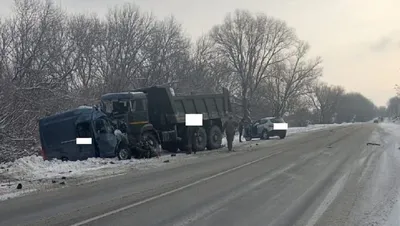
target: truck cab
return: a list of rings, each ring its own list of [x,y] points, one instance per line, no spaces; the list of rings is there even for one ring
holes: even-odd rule
[[[206,148],[210,150],[220,148],[222,140],[222,125],[231,109],[228,90],[223,88],[223,93],[219,94],[179,95],[174,95],[168,87],[155,86],[151,87],[141,88],[128,92],[112,93],[106,94],[101,97],[101,107],[105,113],[109,115],[118,124],[125,124],[127,133],[131,144],[139,139],[150,138],[155,148],[159,148],[159,143],[164,150],[177,153],[178,149],[185,152],[189,144],[188,140],[190,132],[185,123],[185,114],[203,114],[203,126],[197,128],[195,135],[196,139],[192,146],[193,150],[200,151]]]
[[[123,92],[119,93],[112,93],[106,94],[101,97],[101,110],[115,120],[119,120],[126,123],[126,128],[127,132],[135,134],[140,134],[143,126],[148,125],[149,123],[149,118],[147,104],[147,98],[145,94],[141,92]]]
[[[149,119],[148,100],[146,94],[142,92],[121,92],[119,93],[109,93],[102,96],[100,106],[103,112],[109,116],[121,131],[127,134],[130,144],[136,144],[141,141],[145,140],[155,151],[159,149],[160,140],[157,132],[151,123]],[[156,153],[151,153],[149,157],[156,155]]]

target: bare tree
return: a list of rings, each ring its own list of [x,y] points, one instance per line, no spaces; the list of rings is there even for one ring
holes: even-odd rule
[[[387,104],[388,107],[387,108],[388,115],[392,117],[396,117],[400,116],[400,97],[396,96],[391,98],[390,98]]]
[[[253,96],[259,85],[268,75],[267,70],[270,66],[283,61],[285,58],[284,52],[290,47],[295,37],[293,30],[288,27],[285,22],[263,15],[252,16],[250,12],[242,10],[236,10],[233,15],[228,14],[225,19],[223,24],[215,26],[212,30],[210,34],[217,48],[221,55],[227,58],[237,77],[241,86],[241,94],[243,114],[245,118],[249,116],[249,101]]]
[[[190,50],[190,40],[183,33],[181,25],[172,17],[164,19],[163,21],[157,21],[154,26],[154,30],[151,34],[147,42],[143,48],[143,52],[144,59],[140,68],[139,79],[134,82],[134,87],[142,87],[155,85],[176,86],[179,82],[183,74],[187,73]]]
[[[294,47],[293,54],[286,60],[274,65],[270,69],[271,76],[265,78],[269,93],[268,99],[269,98],[274,110],[273,116],[282,117],[285,112],[291,108],[296,99],[307,94],[308,92],[306,87],[322,75],[321,60],[319,57],[309,60],[306,58],[310,47],[306,42],[301,41],[297,41]]]
[[[312,85],[312,92],[308,95],[318,115],[319,123],[331,123],[332,118],[337,111],[337,108],[340,101],[345,92],[344,88],[339,86],[330,86],[324,83],[320,82]]]
[[[101,62],[100,71],[103,81],[104,88],[103,92],[118,91],[128,90],[134,86],[137,79],[140,79],[140,68],[147,58],[143,52],[143,48],[150,39],[152,34],[155,32],[154,25],[154,19],[152,15],[143,13],[133,4],[124,4],[109,11],[106,22],[104,40],[102,40],[102,44],[99,62]]]
[[[207,36],[202,36],[197,41],[193,49],[190,59],[191,68],[188,74],[182,78],[179,88],[180,92],[188,93],[193,92],[221,92],[221,87],[225,87],[230,90],[232,95],[235,95],[238,83],[233,78],[232,70],[227,62],[226,58],[220,56],[219,52],[214,47],[212,40]]]
[[[76,16],[71,17],[68,23],[68,45],[72,51],[64,54],[65,59],[71,59],[66,62],[72,62],[70,68],[73,72],[71,76],[71,89],[78,91],[77,93],[84,98],[95,97],[98,91],[98,84],[101,83],[99,55],[100,53],[104,32],[104,24],[95,16],[76,15]]]
[[[2,23],[1,30],[0,56],[1,74],[1,97],[0,101],[2,106],[0,110],[1,132],[3,135],[0,139],[12,140],[21,139],[25,140],[37,137],[37,120],[48,113],[53,113],[60,110],[65,109],[61,103],[68,103],[68,73],[64,73],[60,68],[61,64],[60,60],[64,52],[66,40],[65,37],[65,24],[63,23],[65,15],[49,1],[27,0],[19,0],[15,2],[14,16]]]

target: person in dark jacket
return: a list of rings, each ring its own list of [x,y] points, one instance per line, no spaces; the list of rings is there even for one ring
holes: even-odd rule
[[[243,133],[244,125],[244,118],[242,118],[239,123],[239,128],[238,126],[239,134],[239,142],[242,142],[241,138]]]
[[[234,121],[232,116],[230,116],[228,120],[224,123],[223,127],[223,131],[225,131],[226,135],[226,137],[228,145],[228,150],[231,151],[232,151],[233,141],[235,133],[236,125],[237,123]]]
[[[187,145],[187,154],[191,154],[193,152],[195,155],[197,150],[193,149],[193,143],[194,145],[196,141],[196,137],[195,135],[198,129],[197,127],[189,126],[187,128],[187,136],[188,140]]]

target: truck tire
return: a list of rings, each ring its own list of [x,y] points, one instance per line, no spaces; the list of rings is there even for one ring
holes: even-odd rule
[[[203,127],[199,127],[201,128],[198,128],[194,143],[192,144],[193,146],[193,150],[196,151],[204,151],[207,145],[207,135],[206,131]]]
[[[208,132],[207,147],[208,150],[211,150],[220,148],[222,143],[222,132],[220,128],[217,126],[215,125],[211,127]]]
[[[286,130],[285,132],[281,132],[279,136],[280,139],[284,139],[286,136]]]
[[[142,137],[143,139],[147,139],[149,141],[151,148],[152,149],[147,152],[144,157],[146,158],[150,158],[158,156],[159,148],[159,143],[157,137],[151,132],[144,132],[142,135]]]
[[[247,141],[251,141],[252,139],[252,137],[245,137],[246,142]]]
[[[157,138],[153,133],[149,132],[144,132],[142,135],[142,136],[144,139],[148,139],[148,142],[149,140],[151,146],[156,150],[158,150],[159,146],[159,143]]]

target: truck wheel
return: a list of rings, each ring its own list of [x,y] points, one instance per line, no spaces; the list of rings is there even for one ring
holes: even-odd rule
[[[268,131],[264,130],[261,135],[261,139],[264,140],[268,140],[269,138],[269,136]]]
[[[252,139],[252,137],[245,137],[246,142],[247,141],[251,141]]]
[[[157,138],[153,133],[149,132],[145,132],[142,134],[142,138],[148,142],[150,147],[150,150],[145,154],[145,158],[149,158],[158,156],[159,154],[159,143]]]
[[[284,139],[286,136],[286,132],[283,132],[279,135],[280,139]]]
[[[131,159],[132,154],[130,150],[126,147],[124,147],[120,148],[117,152],[117,156],[119,160],[126,160]]]
[[[215,125],[211,127],[208,132],[207,147],[208,150],[211,150],[220,148],[222,143],[222,132],[220,128],[217,126]]]
[[[207,134],[204,128],[203,127],[199,127],[201,128],[198,128],[196,137],[195,138],[195,142],[193,144],[193,149],[196,151],[202,151],[206,148],[207,144]]]
[[[158,150],[159,146],[159,144],[158,140],[155,135],[149,132],[144,132],[142,136],[142,138],[148,141],[150,146],[155,150]]]

